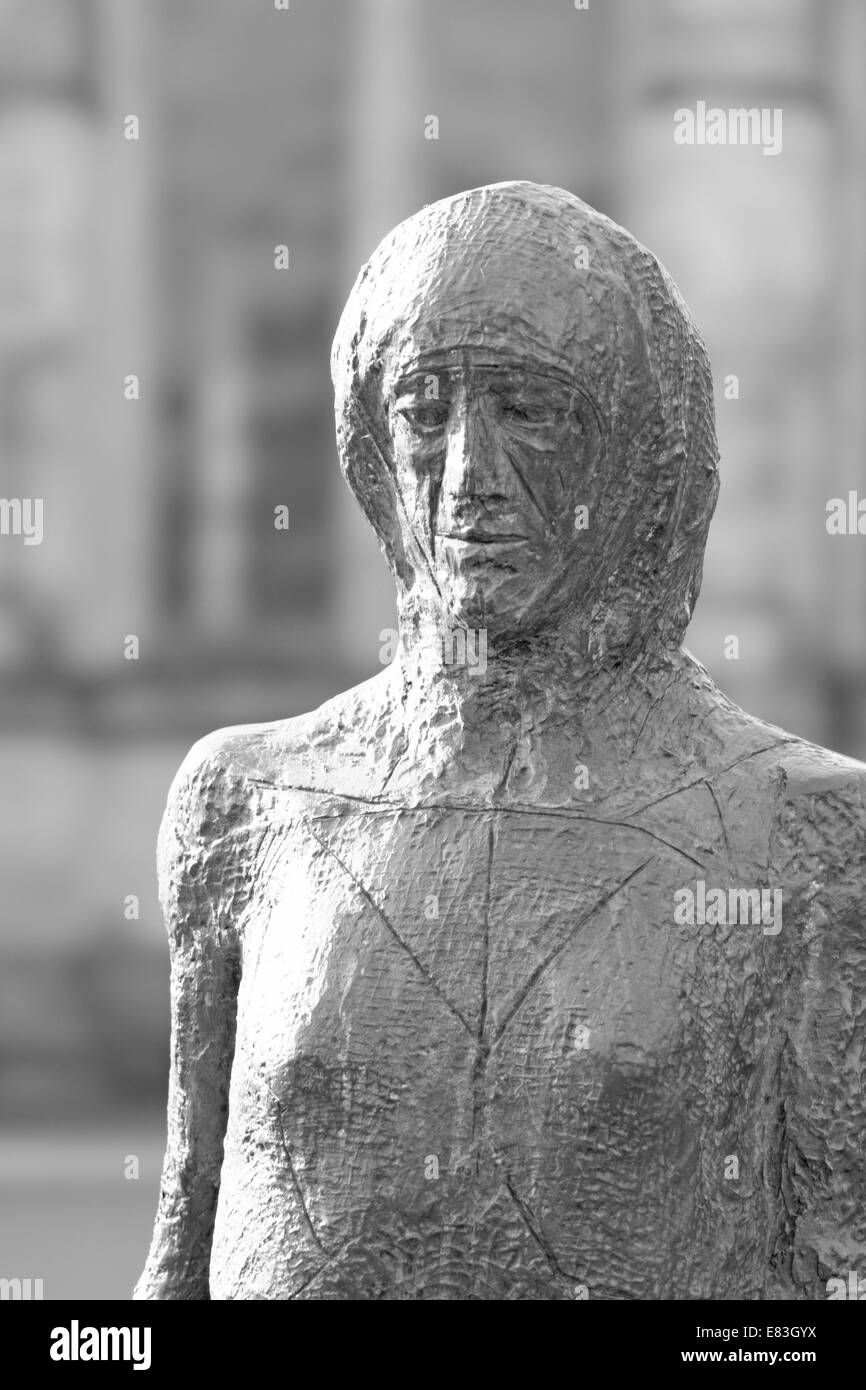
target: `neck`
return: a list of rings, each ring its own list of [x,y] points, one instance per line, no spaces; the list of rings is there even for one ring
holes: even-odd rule
[[[506,638],[482,629],[449,630],[436,618],[421,619],[416,613],[401,623],[401,645],[394,665],[406,727],[426,728],[433,742],[446,741],[454,752],[495,736],[507,742],[509,733],[516,738],[531,730],[539,734],[564,729],[595,744],[619,741],[620,731],[640,723],[663,687],[669,683],[678,664],[678,652],[592,653],[585,634],[568,628]]]

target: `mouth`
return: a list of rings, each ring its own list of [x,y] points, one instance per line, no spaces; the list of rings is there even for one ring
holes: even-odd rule
[[[506,546],[528,542],[528,537],[521,533],[505,532],[496,532],[476,527],[471,527],[453,531],[439,533],[439,539],[448,541],[454,544],[469,546],[480,546],[491,547]]]

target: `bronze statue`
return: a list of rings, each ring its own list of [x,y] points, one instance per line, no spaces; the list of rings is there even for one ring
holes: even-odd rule
[[[400,651],[381,674],[301,718],[220,731],[196,744],[174,782],[160,838],[160,873],[173,959],[173,1033],[168,1145],[153,1247],[135,1296],[172,1299],[815,1299],[864,1261],[865,1228],[862,1071],[866,967],[862,921],[866,868],[866,768],[751,718],[728,700],[681,644],[699,589],[704,546],[718,488],[711,373],[703,345],[677,289],[652,255],[623,230],[564,190],[516,181],[473,190],[426,207],[387,236],[358,277],[339,325],[332,360],[341,466],[385,553],[399,591]]]

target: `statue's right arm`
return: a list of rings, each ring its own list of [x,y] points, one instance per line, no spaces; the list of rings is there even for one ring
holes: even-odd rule
[[[209,1261],[221,1170],[235,1032],[240,957],[229,912],[231,901],[231,817],[226,815],[223,771],[206,754],[210,740],[202,740],[187,757],[174,782],[160,829],[158,853],[160,896],[170,941],[172,1014],[167,1143],[157,1215],[149,1257],[132,1297],[138,1300],[200,1300],[209,1299]]]

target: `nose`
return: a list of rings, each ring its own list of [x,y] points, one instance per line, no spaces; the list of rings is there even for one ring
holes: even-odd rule
[[[471,394],[464,392],[455,403],[448,436],[442,484],[443,498],[453,504],[505,502],[513,500],[515,496],[513,472],[497,434],[490,402],[483,393]]]

